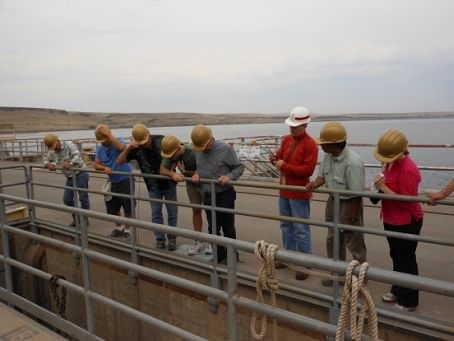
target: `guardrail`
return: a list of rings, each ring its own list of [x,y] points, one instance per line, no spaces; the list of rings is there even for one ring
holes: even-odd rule
[[[228,321],[229,339],[238,340],[236,308],[243,307],[302,327],[321,332],[328,336],[335,336],[337,316],[339,309],[339,288],[336,282],[331,297],[323,297],[331,302],[331,324],[301,316],[238,296],[236,290],[239,276],[247,277],[238,273],[236,251],[254,253],[253,243],[145,222],[57,204],[35,200],[35,187],[67,188],[33,180],[33,172],[43,167],[32,166],[27,169],[22,166],[0,168],[0,224],[3,247],[3,254],[0,258],[5,263],[6,289],[0,289],[2,298],[20,306],[28,312],[38,311],[66,332],[76,337],[82,336],[96,339],[96,327],[93,320],[93,302],[102,302],[138,319],[164,329],[183,338],[203,339],[199,337],[128,307],[92,291],[89,260],[97,260],[177,286],[226,302],[228,309]],[[11,267],[17,267],[48,280],[51,275],[12,259],[9,253],[8,233],[17,233],[77,253],[82,259],[85,286],[81,287],[67,281],[59,280],[60,285],[84,295],[86,304],[87,331],[75,326],[66,321],[61,321],[48,311],[42,311],[13,294]],[[163,232],[225,246],[227,250],[227,268],[218,267],[216,254],[214,255],[211,270],[212,286],[202,285],[138,265],[137,253],[139,246],[136,229]],[[44,208],[112,222],[130,225],[132,229],[131,248],[131,262],[125,262],[89,249],[89,235],[85,219],[79,219],[76,228],[78,242],[74,245],[37,234],[37,230],[24,231],[6,223],[5,212],[7,206],[18,202],[28,204],[32,226],[38,225],[41,221],[36,213],[36,208]],[[333,229],[335,236],[334,258],[338,260],[339,254],[338,242],[340,230],[358,231],[368,234],[394,237],[447,246],[454,246],[454,241],[425,236],[417,236],[379,230],[368,227],[361,227],[339,224],[337,219],[332,223],[310,219],[292,218],[240,209],[233,210],[211,206],[198,205],[110,193],[113,196],[128,197],[132,200],[167,203],[188,207],[196,207],[219,212],[279,221],[283,220],[312,224],[310,226]],[[413,288],[454,298],[454,284],[446,281],[394,272],[375,267],[370,267],[366,277],[371,280]],[[344,274],[348,263],[315,256],[279,250],[276,255],[277,260],[333,273]],[[415,316],[403,315],[385,310],[377,309],[378,314],[454,336],[454,328],[442,322],[425,319]],[[315,192],[328,194],[334,197],[335,218],[339,215],[339,196],[345,194],[408,201],[428,202],[424,197],[395,196],[370,192],[358,192],[320,189]],[[269,189],[277,190],[283,188],[299,191],[305,191],[303,187],[261,183],[244,181],[239,181],[232,183],[238,187]],[[24,181],[5,183],[1,176],[3,170],[18,169],[24,172]],[[3,189],[23,185],[26,189],[26,198],[12,195],[2,194]],[[219,275],[225,271],[228,282],[227,292],[219,289]],[[84,191],[98,195],[105,194],[100,191],[72,187],[77,197],[77,191]],[[165,178],[160,176],[124,173],[116,172],[133,177],[146,177]],[[450,200],[442,200],[439,204],[453,206],[454,202]],[[202,180],[211,185],[214,192],[215,180]],[[319,293],[308,293],[322,298]],[[214,213],[211,218],[216,219]]]

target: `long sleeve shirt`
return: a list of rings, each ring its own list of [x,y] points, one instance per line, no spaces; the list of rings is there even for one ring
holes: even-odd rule
[[[223,175],[227,176],[234,181],[240,178],[244,170],[244,165],[239,160],[233,148],[224,142],[215,141],[211,150],[204,152],[196,152],[196,162],[197,172],[201,178],[216,179]],[[233,186],[229,184],[223,186],[216,184],[215,189],[217,194]],[[202,183],[202,189],[205,193],[210,191],[210,184]]]
[[[58,152],[54,150],[49,150],[43,158],[43,162],[46,167],[50,162],[58,167],[62,167],[64,162],[71,163],[76,168],[85,168],[85,164],[82,158],[81,154],[79,150],[74,143],[67,141],[60,141],[61,145],[61,150]],[[66,170],[63,170],[64,175],[69,178],[73,176],[74,171],[70,169]]]
[[[284,180],[282,184],[289,185],[296,185],[305,186],[308,182],[315,169],[318,156],[318,147],[313,138],[306,133],[295,138],[291,135],[285,136],[280,147],[276,153],[276,159],[284,161],[281,167],[280,166],[281,178]],[[284,190],[280,190],[280,196],[290,199],[310,199],[313,194],[310,192],[303,192]]]

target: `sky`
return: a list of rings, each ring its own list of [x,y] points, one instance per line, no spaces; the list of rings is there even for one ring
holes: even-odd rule
[[[212,113],[284,113],[301,104],[314,113],[378,113],[444,111],[454,111],[454,0],[283,0],[279,1],[259,0],[133,0],[127,1],[105,0],[0,0],[0,106],[54,108],[75,111],[104,112],[189,112]]]

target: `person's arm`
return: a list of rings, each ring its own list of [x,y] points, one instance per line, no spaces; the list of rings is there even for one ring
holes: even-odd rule
[[[184,177],[183,174],[178,173],[166,167],[167,164],[168,166],[168,162],[164,159],[161,164],[160,169],[160,174],[172,178],[172,180],[176,182],[180,182],[184,181]]]
[[[315,180],[310,182],[305,185],[307,191],[312,191],[317,188],[325,184],[325,179],[324,177],[319,175]]]
[[[244,171],[244,166],[239,160],[233,148],[229,148],[228,152],[225,154],[225,158],[224,162],[227,164],[230,169],[230,170],[229,174],[222,175],[218,178],[219,182],[221,185],[225,185],[231,180],[235,181],[236,180],[240,178]]]
[[[56,164],[57,166],[56,160],[57,160],[55,152],[50,150],[44,155],[43,159],[43,163],[46,168],[51,171],[55,171],[56,169]]]
[[[74,143],[68,142],[65,147],[69,148],[70,155],[70,159],[69,162],[64,162],[63,164],[63,168],[68,169],[70,169],[74,167],[78,168],[82,168],[84,164],[81,154],[79,150]]]
[[[116,162],[120,165],[125,163],[131,160],[132,158],[133,157],[128,158],[129,155],[130,157],[130,153],[134,152],[138,147],[137,143],[136,143],[133,141],[131,141],[126,148],[123,149],[117,158]]]
[[[430,192],[426,194],[429,199],[429,204],[432,205],[436,205],[435,201],[444,199],[450,195],[454,190],[454,177],[444,188],[439,191],[435,192]]]

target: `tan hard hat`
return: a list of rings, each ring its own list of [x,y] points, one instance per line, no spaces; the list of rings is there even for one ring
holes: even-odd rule
[[[95,132],[96,143],[100,143],[101,144],[106,142],[107,140],[107,136],[103,135],[99,130],[101,128],[105,128],[109,129],[110,128],[106,125],[104,124],[100,124],[96,127]]]
[[[180,140],[173,135],[167,135],[162,139],[161,144],[161,155],[162,157],[167,159],[172,158],[178,149],[178,148],[180,144]]]
[[[196,125],[192,130],[191,134],[191,138],[193,145],[194,150],[199,151],[203,151],[212,138],[212,132],[210,128],[204,125]]]
[[[135,124],[132,129],[132,136],[135,141],[137,144],[142,145],[148,142],[149,135],[150,135],[148,130],[146,126],[144,124],[138,123],[140,124]]]
[[[316,139],[318,144],[330,144],[342,142],[347,140],[347,133],[345,127],[339,122],[327,122],[322,128],[320,132],[320,137]]]
[[[408,141],[406,137],[403,133],[396,129],[389,129],[379,138],[374,154],[375,158],[380,161],[386,163],[390,163],[396,160],[401,156],[407,151]]]
[[[57,135],[53,134],[46,134],[43,139],[43,140],[45,144],[48,148],[49,149],[55,149],[56,146],[59,139]]]

